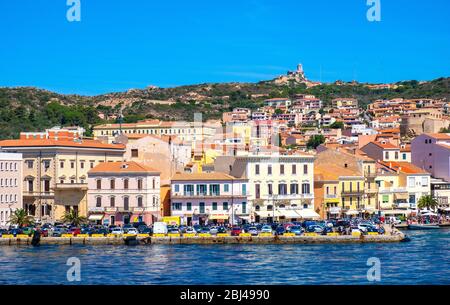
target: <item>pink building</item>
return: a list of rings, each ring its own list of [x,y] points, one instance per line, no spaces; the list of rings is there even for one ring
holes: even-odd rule
[[[0,153],[0,227],[4,227],[8,226],[8,222],[12,213],[17,209],[23,208],[22,199],[22,154],[18,153]]]
[[[422,134],[414,139],[411,143],[411,158],[413,164],[430,173],[435,178],[443,179],[448,182],[450,182],[450,134],[441,133]]]
[[[130,161],[128,162],[107,162],[101,163],[88,172],[88,202],[89,220],[109,225],[121,225],[136,222],[143,222],[150,224],[156,221],[160,215],[160,173],[140,163]]]

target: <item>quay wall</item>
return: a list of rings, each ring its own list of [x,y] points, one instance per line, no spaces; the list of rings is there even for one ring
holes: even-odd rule
[[[128,238],[116,237],[86,237],[82,238],[74,237],[49,237],[41,238],[40,245],[108,245],[165,244],[322,244],[326,243],[330,244],[351,243],[383,243],[400,242],[405,239],[405,235],[400,232],[394,235],[373,235],[351,236],[283,236],[258,236],[250,237],[228,236],[218,237],[214,236],[208,237],[147,237]],[[0,246],[31,246],[31,238],[0,238]]]

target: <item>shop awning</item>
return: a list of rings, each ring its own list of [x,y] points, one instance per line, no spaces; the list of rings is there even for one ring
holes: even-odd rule
[[[276,211],[256,211],[256,214],[261,217],[263,218],[274,217],[278,217],[283,215],[279,212],[275,210]]]
[[[344,213],[347,215],[357,215],[360,213],[358,211],[354,210],[350,210]]]
[[[320,218],[320,215],[315,212],[316,211],[305,209],[307,210],[296,210],[296,214],[297,212],[301,218],[308,219]]]
[[[405,200],[409,199],[409,194],[407,193],[396,193],[395,192],[394,197],[397,201],[399,199],[403,199]]]
[[[385,215],[389,215],[402,214],[406,215],[411,214],[411,210],[382,210],[382,213]]]
[[[280,209],[279,211],[280,215],[285,217],[286,218],[298,218],[301,216],[295,211],[297,210],[288,210],[290,209],[284,210],[285,209]]]
[[[102,220],[104,216],[103,214],[93,214],[89,216],[88,219],[89,220]]]
[[[229,219],[229,215],[227,214],[213,214],[209,215],[208,219],[213,220],[225,220]]]

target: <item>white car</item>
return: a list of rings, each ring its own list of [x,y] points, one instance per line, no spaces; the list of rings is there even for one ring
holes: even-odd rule
[[[129,228],[126,233],[129,234],[133,234],[137,235],[138,234],[138,230],[135,228]]]
[[[264,225],[261,229],[261,233],[272,233],[272,227],[268,225]]]
[[[196,234],[196,232],[194,228],[192,227],[187,227],[185,233],[190,234]]]
[[[123,235],[124,233],[123,229],[119,227],[116,227],[112,229],[111,234],[119,235]]]

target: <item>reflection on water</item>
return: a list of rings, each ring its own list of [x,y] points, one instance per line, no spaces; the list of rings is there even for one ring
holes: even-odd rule
[[[432,231],[407,231],[412,241],[408,243],[379,244],[305,245],[167,245],[123,246],[85,246],[81,245],[65,246],[17,247],[0,247],[0,284],[72,284],[66,281],[66,262],[69,257],[78,257],[81,261],[81,284],[370,284],[366,278],[368,268],[366,264],[368,257],[378,257],[381,261],[381,284],[450,284],[450,265],[449,252],[450,230],[436,230]]]

